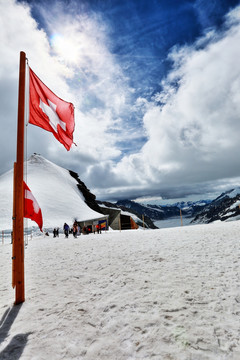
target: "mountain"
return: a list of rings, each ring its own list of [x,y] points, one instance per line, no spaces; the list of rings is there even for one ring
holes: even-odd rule
[[[96,210],[100,209],[95,201],[95,195],[91,194],[83,182],[80,181],[77,174],[56,165],[38,154],[33,154],[24,165],[27,170],[27,177],[25,180],[38,202],[43,214],[43,228],[63,227],[64,222],[72,224],[75,219],[81,221],[103,217],[103,215]],[[0,198],[1,202],[0,213],[0,230],[12,229],[12,215],[13,193],[13,171],[11,170],[0,177]],[[28,219],[32,226],[36,226],[36,224]],[[91,202],[91,208],[89,205]]]
[[[194,218],[191,223],[209,223],[218,220],[224,221],[229,220],[240,220],[240,187],[238,187],[223,193],[209,204],[204,207],[198,212]]]
[[[202,200],[194,202],[189,201],[187,202],[178,202],[174,204],[168,205],[155,205],[149,204],[145,205],[129,200],[121,200],[116,203],[117,206],[123,206],[128,209],[132,211],[136,211],[138,214],[143,215],[149,217],[153,221],[165,220],[169,218],[179,216],[180,210],[181,209],[183,217],[184,216],[192,217],[205,206],[211,202],[210,200]]]
[[[185,202],[183,201],[173,204],[173,206],[177,206],[178,208],[182,210],[182,214],[189,217],[192,217],[204,208],[204,207],[212,202],[212,200],[200,200],[196,201],[189,201]]]
[[[152,220],[160,220],[164,219],[164,212],[162,208],[154,205],[149,208],[148,206],[144,205],[141,204],[134,201],[128,200],[120,200],[116,202],[117,207],[118,206],[122,206],[130,211],[134,211],[141,215],[140,216],[144,215],[144,217],[147,217],[151,219]],[[179,214],[179,210],[178,208],[178,212]]]
[[[92,193],[90,191],[86,186],[80,179],[78,174],[77,173],[72,171],[73,170],[68,170],[70,174],[77,182],[77,187],[84,197],[86,204],[93,210],[97,212],[101,213],[101,209],[96,200],[96,196]]]

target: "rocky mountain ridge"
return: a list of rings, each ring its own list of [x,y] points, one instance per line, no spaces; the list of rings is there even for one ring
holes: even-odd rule
[[[200,223],[210,223],[218,220],[222,221],[233,220],[240,220],[240,188],[238,187],[223,193],[209,204],[204,207],[199,211],[197,212],[195,217],[192,221],[191,224]]]

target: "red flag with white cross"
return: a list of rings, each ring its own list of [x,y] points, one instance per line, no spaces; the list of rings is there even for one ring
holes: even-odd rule
[[[33,195],[31,191],[25,182],[23,182],[24,188],[24,216],[25,218],[29,218],[33,221],[37,223],[41,231],[42,231],[43,221],[41,209],[37,201]]]
[[[52,133],[59,142],[63,144],[65,148],[69,151],[73,142],[73,134],[75,125],[74,120],[74,107],[72,103],[62,100],[49,89],[37,76],[30,67],[29,69],[29,123],[40,127]]]

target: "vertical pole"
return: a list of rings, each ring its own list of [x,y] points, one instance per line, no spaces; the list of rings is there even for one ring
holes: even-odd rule
[[[181,222],[181,226],[183,226],[182,216],[182,212],[180,208],[180,214]]]
[[[121,212],[120,210],[119,217],[119,229],[121,233]]]
[[[144,216],[143,214],[142,216],[143,225],[144,231],[145,229]]]
[[[2,244],[4,244],[4,230],[2,230]]]
[[[15,215],[13,218],[13,244],[14,254],[13,259],[14,279],[13,283],[15,286],[15,305],[19,304],[25,301],[24,272],[24,192],[23,185],[24,163],[24,122],[25,100],[25,76],[26,56],[24,52],[20,52],[19,81],[18,106],[18,115],[17,138],[17,152],[16,157],[17,159],[15,168],[17,173],[14,176],[14,207]]]
[[[13,213],[12,220],[13,218],[12,227],[12,287],[15,288],[16,282],[15,274],[16,274],[15,264],[16,264],[15,260],[16,260],[15,248],[16,240],[15,242],[16,228],[16,198],[15,200],[16,194],[16,186],[17,182],[16,173],[16,162],[14,162],[13,177]]]

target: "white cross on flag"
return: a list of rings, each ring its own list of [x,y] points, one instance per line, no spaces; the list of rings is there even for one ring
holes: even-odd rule
[[[50,90],[37,76],[29,67],[29,87],[30,91],[29,106],[29,123],[40,127],[52,133],[58,141],[64,145],[67,150],[70,150],[71,146],[73,142],[74,120],[74,108],[73,104],[65,101],[61,99]]]

